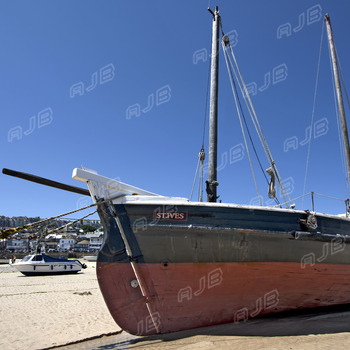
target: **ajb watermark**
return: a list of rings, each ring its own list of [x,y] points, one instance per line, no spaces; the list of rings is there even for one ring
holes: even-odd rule
[[[263,84],[259,87],[256,81],[246,84],[247,93],[251,96],[254,96],[258,94],[258,92],[262,92],[268,89],[271,85],[275,85],[280,83],[286,80],[288,76],[288,68],[287,64],[283,63],[279,65],[274,67],[270,73],[270,71],[264,74],[264,80]]]
[[[192,56],[192,60],[193,64],[197,64],[200,62],[207,62],[209,57],[211,57],[211,56],[206,48],[202,48],[200,49],[195,51]],[[231,46],[231,47],[235,47],[238,43],[238,33],[236,30],[232,30],[227,33],[226,34],[226,35],[229,39]]]
[[[202,276],[199,280],[199,284],[198,288],[194,288],[190,286],[185,286],[187,287],[181,288],[178,292],[177,299],[179,303],[183,302],[185,300],[190,301],[193,297],[197,297],[203,293],[204,291],[220,285],[223,281],[223,272],[221,268],[218,268],[211,271],[206,275]]]
[[[342,236],[339,235],[332,238],[331,242],[327,242],[322,245],[322,253],[319,257],[313,252],[304,255],[301,259],[301,269],[305,269],[308,265],[312,267],[317,263],[315,262],[321,263],[327,259],[328,257],[338,253],[339,252],[344,251],[346,245],[345,240],[346,239]]]
[[[293,34],[291,33],[296,33],[300,31],[306,26],[308,26],[319,21],[323,18],[322,12],[322,8],[320,4],[318,4],[311,7],[304,12],[300,13],[298,17],[298,22],[296,26],[294,28],[290,22],[285,23],[281,25],[277,28],[277,39],[280,39],[284,37],[284,36],[289,37]]]
[[[244,159],[246,152],[245,145],[244,147],[243,143],[239,143],[239,144],[233,146],[228,150],[221,153],[220,157],[220,161],[217,167],[218,172],[223,170],[229,165],[231,165]],[[204,174],[208,174],[208,171],[209,165],[207,161],[204,165],[203,170]]]
[[[264,311],[267,310],[271,309],[277,306],[279,302],[279,294],[277,289],[274,289],[264,294],[264,296],[257,299],[255,303],[255,308],[254,310],[250,310],[246,307],[244,307],[238,310],[234,313],[234,321],[235,323],[246,322],[249,318],[253,318],[256,317]]]
[[[261,204],[260,203],[265,206],[272,206],[276,205],[275,199],[269,199],[265,200],[264,196],[259,195],[261,196],[256,196],[251,199],[249,205],[256,206],[260,206]],[[293,177],[288,177],[282,181],[284,186],[285,192],[289,194],[289,195],[293,193],[295,188],[294,185],[295,185],[295,181]],[[281,192],[279,186],[276,185],[276,190],[277,194],[276,197],[280,197],[281,196]]]
[[[310,142],[313,136],[314,139],[318,138],[327,134],[329,130],[329,125],[328,120],[325,116],[324,118],[320,119],[315,122],[314,122],[312,127],[310,126],[305,129],[305,138],[303,138],[300,142],[297,136],[293,136],[288,138],[284,141],[283,148],[284,152],[288,152],[290,149],[295,150],[297,150],[299,146],[304,146]],[[313,128],[313,133],[312,131]]]
[[[72,85],[70,88],[70,98],[74,98],[76,96],[81,96],[85,94],[86,92],[90,92],[94,90],[98,85],[101,85],[114,79],[115,75],[115,69],[114,65],[111,63],[99,69],[99,71],[95,72],[91,75],[91,81],[88,86],[84,86],[86,85],[81,81]]]
[[[140,114],[145,114],[149,112],[153,109],[154,106],[158,106],[165,103],[169,102],[171,98],[171,89],[170,85],[166,85],[156,90],[156,92],[154,93],[149,94],[147,100],[147,104],[148,105],[143,108],[142,108],[140,103],[137,103],[130,106],[126,109],[126,119],[129,120],[135,117],[139,117],[142,115]]]
[[[156,330],[160,328],[161,324],[161,317],[158,311],[148,316],[144,320],[140,320],[137,325],[137,334],[135,335],[143,335],[152,332],[153,334],[154,330]]]
[[[53,120],[53,111],[51,107],[48,107],[39,112],[38,113],[38,114],[33,116],[29,118],[29,127],[27,130],[26,128],[21,126],[22,125],[18,125],[12,128],[8,131],[8,142],[12,142],[14,140],[19,140],[23,138],[23,135],[27,136],[31,134],[36,130],[51,124]]]

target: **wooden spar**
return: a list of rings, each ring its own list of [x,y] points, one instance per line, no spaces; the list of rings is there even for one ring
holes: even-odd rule
[[[214,13],[208,9],[213,15],[212,40],[211,65],[211,76],[210,99],[210,115],[209,138],[209,154],[208,177],[208,181],[206,181],[207,187],[206,189],[207,193],[207,202],[216,202],[217,198],[217,185],[218,187],[217,178],[217,125],[218,103],[218,75],[219,53],[219,24],[220,18],[218,8],[216,5]]]
[[[349,140],[346,120],[341,88],[338,69],[337,62],[336,54],[333,40],[333,36],[331,24],[329,15],[326,13],[325,18],[327,29],[328,37],[331,54],[336,90],[338,102],[339,112],[341,121],[345,151],[346,160],[347,164],[348,177],[348,181],[350,181],[350,153]]]
[[[17,171],[4,168],[3,167],[2,172],[3,174],[12,176],[27,180],[33,182],[52,187],[71,192],[83,195],[90,196],[90,192],[88,190],[78,187],[65,184],[44,178],[34,175]]]

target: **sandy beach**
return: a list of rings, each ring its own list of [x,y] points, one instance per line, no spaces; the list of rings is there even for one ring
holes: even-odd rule
[[[85,262],[88,266],[82,274],[28,277],[23,275],[9,265],[0,265],[0,317],[1,321],[0,336],[0,348],[4,350],[11,349],[39,349],[61,345],[80,340],[105,334],[119,332],[120,330],[110,315],[99,289],[96,277],[95,263]]]
[[[105,349],[203,349],[232,348],[245,350],[252,349],[344,349],[350,347],[350,306],[342,306],[329,309],[254,319],[244,323],[222,325],[164,335],[148,337],[135,337],[121,331],[108,312],[99,289],[95,273],[95,263],[88,263],[87,269],[77,275],[34,277],[25,277],[8,265],[0,265],[0,316],[1,320],[0,339],[0,348],[5,350],[61,348],[66,350]]]

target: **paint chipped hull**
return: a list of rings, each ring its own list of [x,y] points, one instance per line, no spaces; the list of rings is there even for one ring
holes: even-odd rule
[[[350,220],[317,214],[317,227],[313,230],[304,225],[307,214],[301,211],[260,209],[214,205],[178,205],[170,210],[164,210],[159,206],[147,204],[114,204],[113,211],[106,206],[98,210],[106,231],[105,241],[97,259],[97,273],[101,291],[111,314],[120,327],[131,334],[144,335],[172,332],[230,322],[239,322],[266,314],[297,309],[350,303],[350,251],[349,244]]]
[[[101,290],[111,314],[118,325],[127,332],[137,335],[149,335],[158,333],[166,333],[231,322],[243,322],[250,318],[258,317],[265,314],[304,308],[350,303],[349,266],[319,264],[317,268],[309,266],[301,271],[299,264],[291,263],[231,263],[213,264],[197,263],[170,264],[166,267],[160,264],[141,264],[137,267],[144,278],[147,290],[152,291],[149,295],[150,312],[147,308],[146,301],[139,288],[131,287],[131,282],[136,278],[130,264],[116,263],[98,263],[97,272]]]

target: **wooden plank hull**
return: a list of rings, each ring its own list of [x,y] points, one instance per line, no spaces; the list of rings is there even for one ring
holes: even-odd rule
[[[130,205],[115,204],[112,210],[106,206],[98,210],[105,229],[105,241],[97,260],[97,273],[101,291],[111,314],[120,327],[131,334],[146,335],[171,332],[230,322],[239,322],[266,314],[297,309],[350,303],[350,249],[349,240],[350,220],[322,215],[316,215],[317,226],[311,228],[304,225],[309,213],[294,211],[213,206],[179,205],[167,211],[154,205]]]
[[[255,263],[190,263],[148,264],[139,264],[138,268],[143,277],[148,291],[153,291],[146,297],[142,295],[140,288],[134,288],[130,283],[135,280],[135,274],[130,264],[122,263],[97,263],[97,272],[100,288],[111,314],[118,325],[127,332],[137,335],[149,335],[158,333],[166,333],[231,322],[243,322],[250,318],[258,317],[265,314],[298,309],[350,303],[350,265],[317,264],[317,266],[308,265],[303,268],[297,263]],[[149,303],[152,317],[146,305],[146,299]]]

